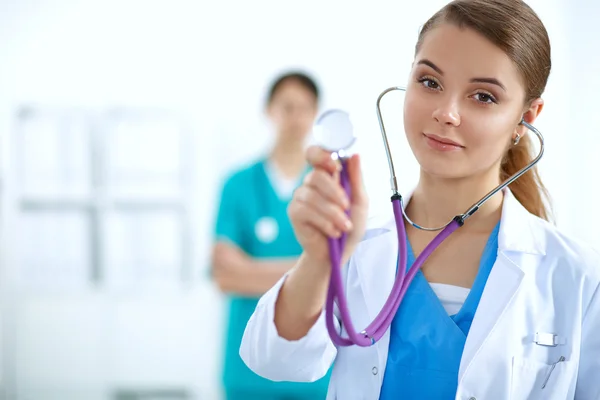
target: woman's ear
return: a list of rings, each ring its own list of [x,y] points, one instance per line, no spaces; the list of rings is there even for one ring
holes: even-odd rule
[[[537,98],[530,104],[529,108],[525,110],[524,114],[522,119],[526,122],[533,125],[535,121],[541,112],[544,106],[544,102],[542,98]],[[518,133],[522,138],[527,132],[527,128],[519,123],[515,131],[515,137]]]

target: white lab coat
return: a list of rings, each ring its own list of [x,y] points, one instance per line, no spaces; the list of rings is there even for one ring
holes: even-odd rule
[[[509,399],[514,400],[557,399],[600,400],[600,253],[562,234],[552,225],[528,213],[509,191],[505,190],[498,241],[499,246],[498,257],[489,277],[467,338],[460,366],[456,399]],[[386,365],[390,337],[389,330],[378,343],[366,349],[355,346],[337,348],[332,344],[325,327],[324,312],[305,337],[297,341],[287,341],[279,336],[274,324],[274,306],[285,277],[262,297],[246,328],[240,351],[241,357],[254,372],[270,380],[310,382],[322,377],[334,362],[327,400],[378,400]],[[350,312],[356,329],[361,330],[371,322],[380,310],[391,290],[395,277],[397,250],[397,236],[394,220],[390,221],[377,228],[369,228],[345,269],[345,283]],[[557,345],[553,347],[536,344],[535,333],[556,335]],[[563,355],[567,361],[557,363],[544,390],[542,386],[553,365]]]

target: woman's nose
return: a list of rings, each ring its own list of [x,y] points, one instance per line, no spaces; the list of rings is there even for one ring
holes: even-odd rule
[[[433,114],[433,118],[438,122],[442,124],[455,126],[459,126],[461,121],[460,115],[455,101],[448,100],[448,101],[442,104],[436,108]]]

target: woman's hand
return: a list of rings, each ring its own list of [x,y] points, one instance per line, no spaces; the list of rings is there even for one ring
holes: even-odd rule
[[[344,232],[348,233],[342,261],[346,261],[363,235],[365,230],[368,207],[368,199],[363,184],[359,158],[356,154],[346,161],[351,190],[350,200],[339,182],[340,163],[331,159],[331,153],[313,145],[307,151],[307,160],[313,169],[306,177],[302,185],[296,191],[288,209],[288,213],[297,238],[303,249],[305,257],[312,261],[310,264],[321,265],[329,265],[327,237],[337,238]],[[345,214],[349,208],[350,218]]]

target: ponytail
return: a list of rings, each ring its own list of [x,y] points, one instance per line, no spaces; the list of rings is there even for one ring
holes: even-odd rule
[[[512,183],[509,187],[511,191],[518,201],[531,213],[545,220],[550,221],[551,216],[550,201],[548,193],[541,179],[536,166],[535,166]],[[517,145],[510,145],[508,152],[503,161],[501,167],[501,180],[504,181],[531,162],[534,156],[534,151],[530,135],[525,134],[521,139]]]

